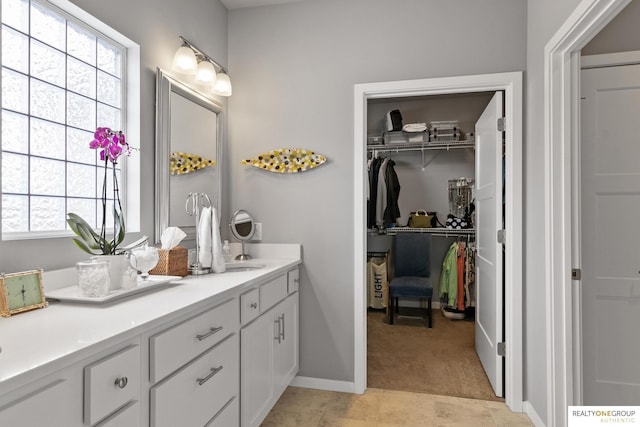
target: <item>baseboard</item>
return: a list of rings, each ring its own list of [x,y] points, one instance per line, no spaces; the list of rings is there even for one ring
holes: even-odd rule
[[[355,385],[353,382],[341,381],[317,378],[296,376],[293,380],[290,385],[297,387],[321,390],[351,393],[355,393]]]
[[[545,423],[542,420],[542,419],[535,410],[533,406],[527,401],[523,401],[523,410],[527,415],[535,426],[538,427],[545,427]]]

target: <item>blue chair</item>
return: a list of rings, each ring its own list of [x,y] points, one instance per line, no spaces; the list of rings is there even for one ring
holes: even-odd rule
[[[428,326],[432,328],[432,303],[433,289],[430,277],[431,270],[430,253],[430,235],[425,233],[398,233],[393,240],[394,277],[389,284],[389,300],[390,324],[394,324],[394,304],[396,313],[398,313],[398,298],[421,299],[427,299]]]

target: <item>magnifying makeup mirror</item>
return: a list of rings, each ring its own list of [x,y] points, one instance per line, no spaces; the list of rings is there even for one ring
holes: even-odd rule
[[[252,257],[245,253],[245,242],[251,240],[255,231],[255,222],[250,213],[245,210],[238,210],[232,215],[230,226],[231,231],[235,238],[241,241],[242,245],[241,254],[234,259],[242,261],[252,259]]]

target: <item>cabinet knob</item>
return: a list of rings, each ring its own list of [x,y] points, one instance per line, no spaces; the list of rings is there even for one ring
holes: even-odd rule
[[[250,304],[250,307],[253,309],[257,309],[257,302],[254,302]]]
[[[125,388],[128,382],[128,378],[125,376],[126,377],[122,377],[116,378],[116,379],[114,383],[115,386],[121,389]]]
[[[294,281],[294,283],[299,284],[299,278],[295,278]]]

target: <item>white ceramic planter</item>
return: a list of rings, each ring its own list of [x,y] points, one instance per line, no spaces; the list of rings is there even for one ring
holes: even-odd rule
[[[121,289],[122,287],[123,276],[128,266],[128,258],[124,255],[97,255],[90,258],[102,260],[109,261],[109,277],[110,281],[109,290],[114,290]]]

